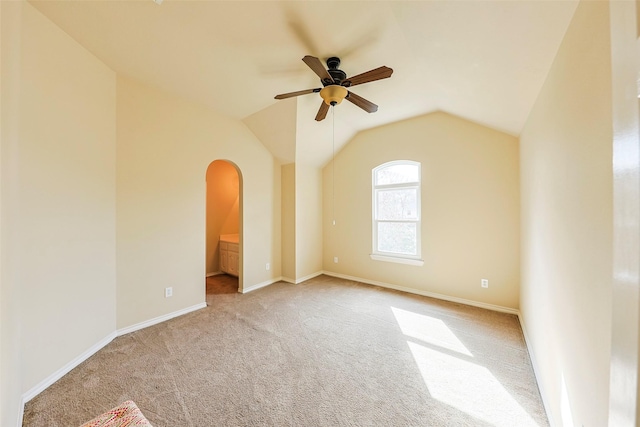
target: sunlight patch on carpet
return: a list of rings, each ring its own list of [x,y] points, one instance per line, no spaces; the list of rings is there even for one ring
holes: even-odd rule
[[[403,334],[422,341],[431,344],[469,356],[473,355],[456,336],[445,324],[442,320],[432,317],[412,312],[394,307],[390,307],[393,313]]]
[[[500,427],[511,427],[515,426],[526,427],[539,425],[529,415],[515,400],[496,378],[486,368],[450,355],[426,347],[412,342],[407,342],[431,396],[436,399],[487,423]]]
[[[432,317],[397,308],[390,307],[403,334],[426,344],[424,345],[411,341],[407,343],[431,396],[435,399],[459,410],[477,419],[498,427],[537,427],[538,425],[489,370],[469,360],[474,358],[472,354],[442,320]],[[442,351],[431,348],[438,346]]]

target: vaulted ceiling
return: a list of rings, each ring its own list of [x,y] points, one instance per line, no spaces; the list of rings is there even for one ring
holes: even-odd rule
[[[335,151],[339,150],[353,134],[361,130],[439,110],[518,136],[534,103],[578,2],[557,0],[387,1],[206,1],[164,0],[160,6],[151,0],[48,0],[29,2],[119,74],[130,76],[244,121],[282,162],[299,161],[321,165],[331,156],[335,128]],[[313,121],[321,101],[317,93],[279,102],[273,99],[276,94],[319,87],[319,78],[300,60],[307,54],[324,60],[332,55],[342,58],[341,69],[351,76],[384,65],[395,69],[392,78],[357,86],[352,91],[380,106],[376,113],[368,114],[347,101],[337,106],[322,123]]]

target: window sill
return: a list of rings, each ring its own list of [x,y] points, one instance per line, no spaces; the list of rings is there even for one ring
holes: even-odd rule
[[[390,256],[374,254],[370,254],[371,259],[373,260],[389,262],[419,266],[424,266],[424,261],[420,259],[405,258],[399,257]]]

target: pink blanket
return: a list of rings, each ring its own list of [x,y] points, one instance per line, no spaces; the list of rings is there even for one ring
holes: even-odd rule
[[[150,424],[133,401],[127,401],[79,427],[122,427],[135,426],[152,427]]]

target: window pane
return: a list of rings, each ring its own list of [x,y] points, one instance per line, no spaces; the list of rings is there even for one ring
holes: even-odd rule
[[[388,190],[377,190],[377,220],[418,220],[417,203],[417,189],[412,188],[396,190],[392,189]]]
[[[417,165],[412,165],[402,164],[400,165],[394,165],[383,168],[376,171],[375,184],[378,185],[383,185],[400,183],[417,182],[419,181],[419,169]]]
[[[390,223],[380,222],[378,225],[378,252],[384,252],[408,255],[417,255],[417,244],[416,223]]]

